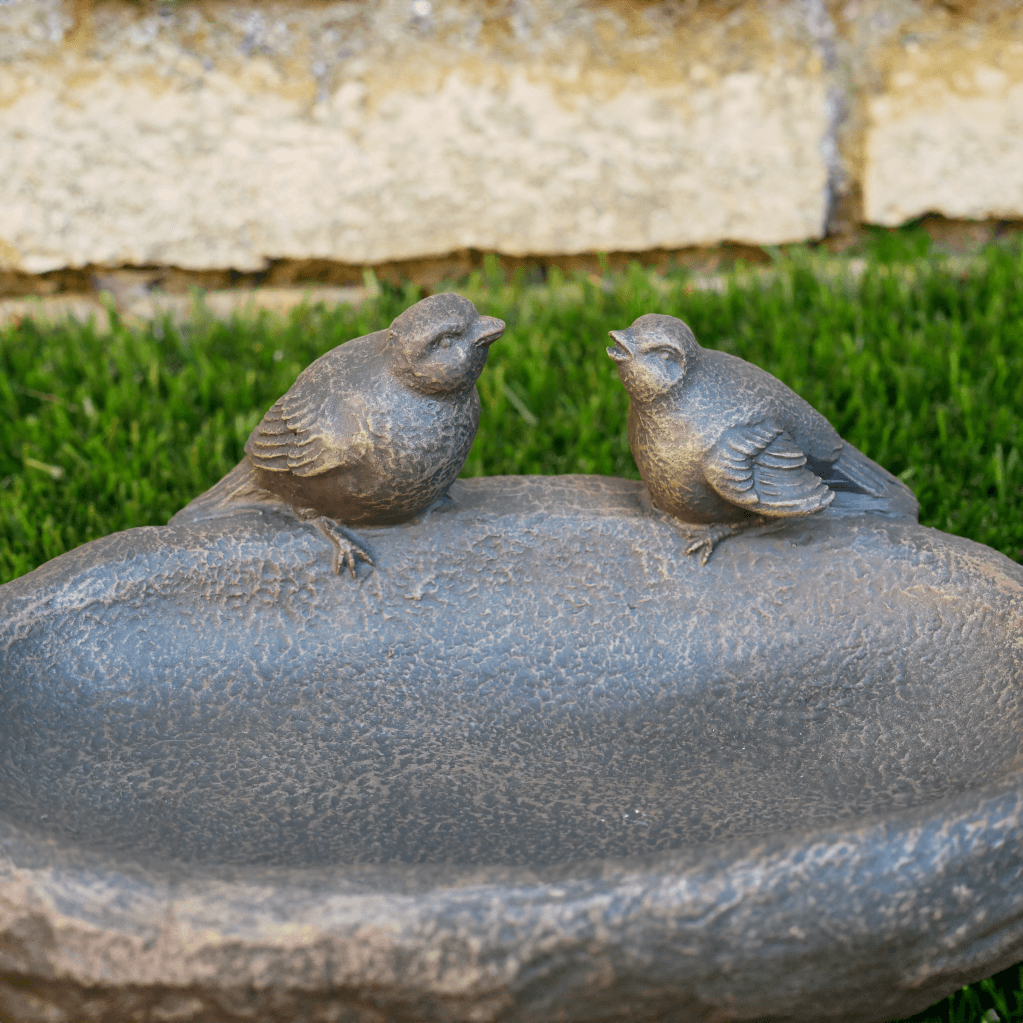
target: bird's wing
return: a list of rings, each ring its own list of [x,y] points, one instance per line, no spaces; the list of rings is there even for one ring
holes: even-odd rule
[[[724,433],[708,454],[705,464],[705,477],[713,489],[728,502],[755,513],[771,517],[791,517],[809,515],[822,509],[833,501],[834,494],[820,478],[807,468],[805,454],[785,432],[771,422],[731,428]]]
[[[250,436],[244,449],[256,467],[273,472],[291,472],[299,476],[315,476],[335,468],[354,463],[364,452],[357,417],[341,401],[296,386],[273,405]]]

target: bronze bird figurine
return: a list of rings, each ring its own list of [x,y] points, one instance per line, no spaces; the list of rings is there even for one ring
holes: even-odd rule
[[[430,296],[401,313],[388,328],[340,345],[309,365],[254,429],[244,446],[261,486],[289,502],[301,518],[312,522],[334,546],[334,572],[346,567],[357,577],[357,560],[373,564],[371,553],[349,526],[393,524],[408,520],[443,499],[463,466],[478,427],[481,406],[475,384],[484,367],[490,345],[504,333],[504,322],[479,314],[471,302],[453,293]]]
[[[898,488],[900,499],[916,502],[903,483],[846,442],[819,412],[769,373],[733,355],[701,348],[687,324],[668,315],[649,314],[639,317],[628,329],[609,332],[615,344],[607,350],[630,397],[628,436],[633,456],[654,505],[675,517],[688,537],[699,537],[686,550],[687,555],[702,550],[701,564],[705,564],[720,540],[765,521],[811,515],[828,507],[840,489],[883,499]]]

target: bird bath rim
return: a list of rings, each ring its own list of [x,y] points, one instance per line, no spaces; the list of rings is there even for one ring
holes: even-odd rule
[[[1016,846],[1023,837],[1023,771],[1014,770],[1000,780],[885,820],[636,860],[594,864],[591,869],[459,868],[402,865],[352,868],[238,868],[159,872],[86,856],[71,865],[55,841],[33,842],[0,824],[0,930],[18,932],[45,920],[61,940],[4,955],[8,970],[83,984],[81,999],[95,988],[198,988],[217,1002],[238,988],[267,989],[277,1005],[291,992],[330,999],[342,989],[377,990],[376,1003],[387,1012],[418,1003],[422,1019],[518,1021],[548,1018],[552,1007],[543,976],[560,976],[557,1018],[577,1023],[603,1018],[621,972],[636,1020],[670,1019],[682,1004],[694,1021],[759,1019],[782,1003],[789,1019],[814,1020],[833,996],[831,1019],[852,1021],[905,1015],[1018,959],[1023,900]],[[874,986],[863,984],[855,965],[895,946],[872,976]],[[974,908],[970,894],[996,885],[1003,899]],[[919,945],[922,918],[926,918],[930,941]],[[637,985],[649,993],[637,1002],[627,991]]]

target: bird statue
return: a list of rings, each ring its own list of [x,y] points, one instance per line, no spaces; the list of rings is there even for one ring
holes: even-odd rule
[[[326,353],[302,371],[289,391],[272,406],[244,444],[258,486],[284,499],[303,520],[310,521],[334,546],[333,570],[339,574],[345,566],[356,578],[358,561],[374,564],[370,550],[350,528],[354,525],[388,525],[408,520],[442,500],[460,472],[478,428],[481,407],[475,385],[483,369],[490,345],[504,333],[504,322],[478,313],[472,303],[454,293],[432,295],[402,312],[387,329],[349,341]]]
[[[843,440],[824,416],[768,372],[735,356],[701,347],[689,327],[676,317],[646,313],[628,328],[609,332],[615,344],[607,349],[630,399],[628,435],[633,456],[654,505],[675,518],[690,540],[687,555],[702,551],[701,563],[705,565],[719,541],[767,521],[812,515],[829,506],[838,490],[878,497],[917,504],[906,485]]]

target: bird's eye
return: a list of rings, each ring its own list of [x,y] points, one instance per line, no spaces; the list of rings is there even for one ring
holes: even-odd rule
[[[434,347],[442,349],[450,348],[453,341],[452,334],[444,334],[435,341]]]

